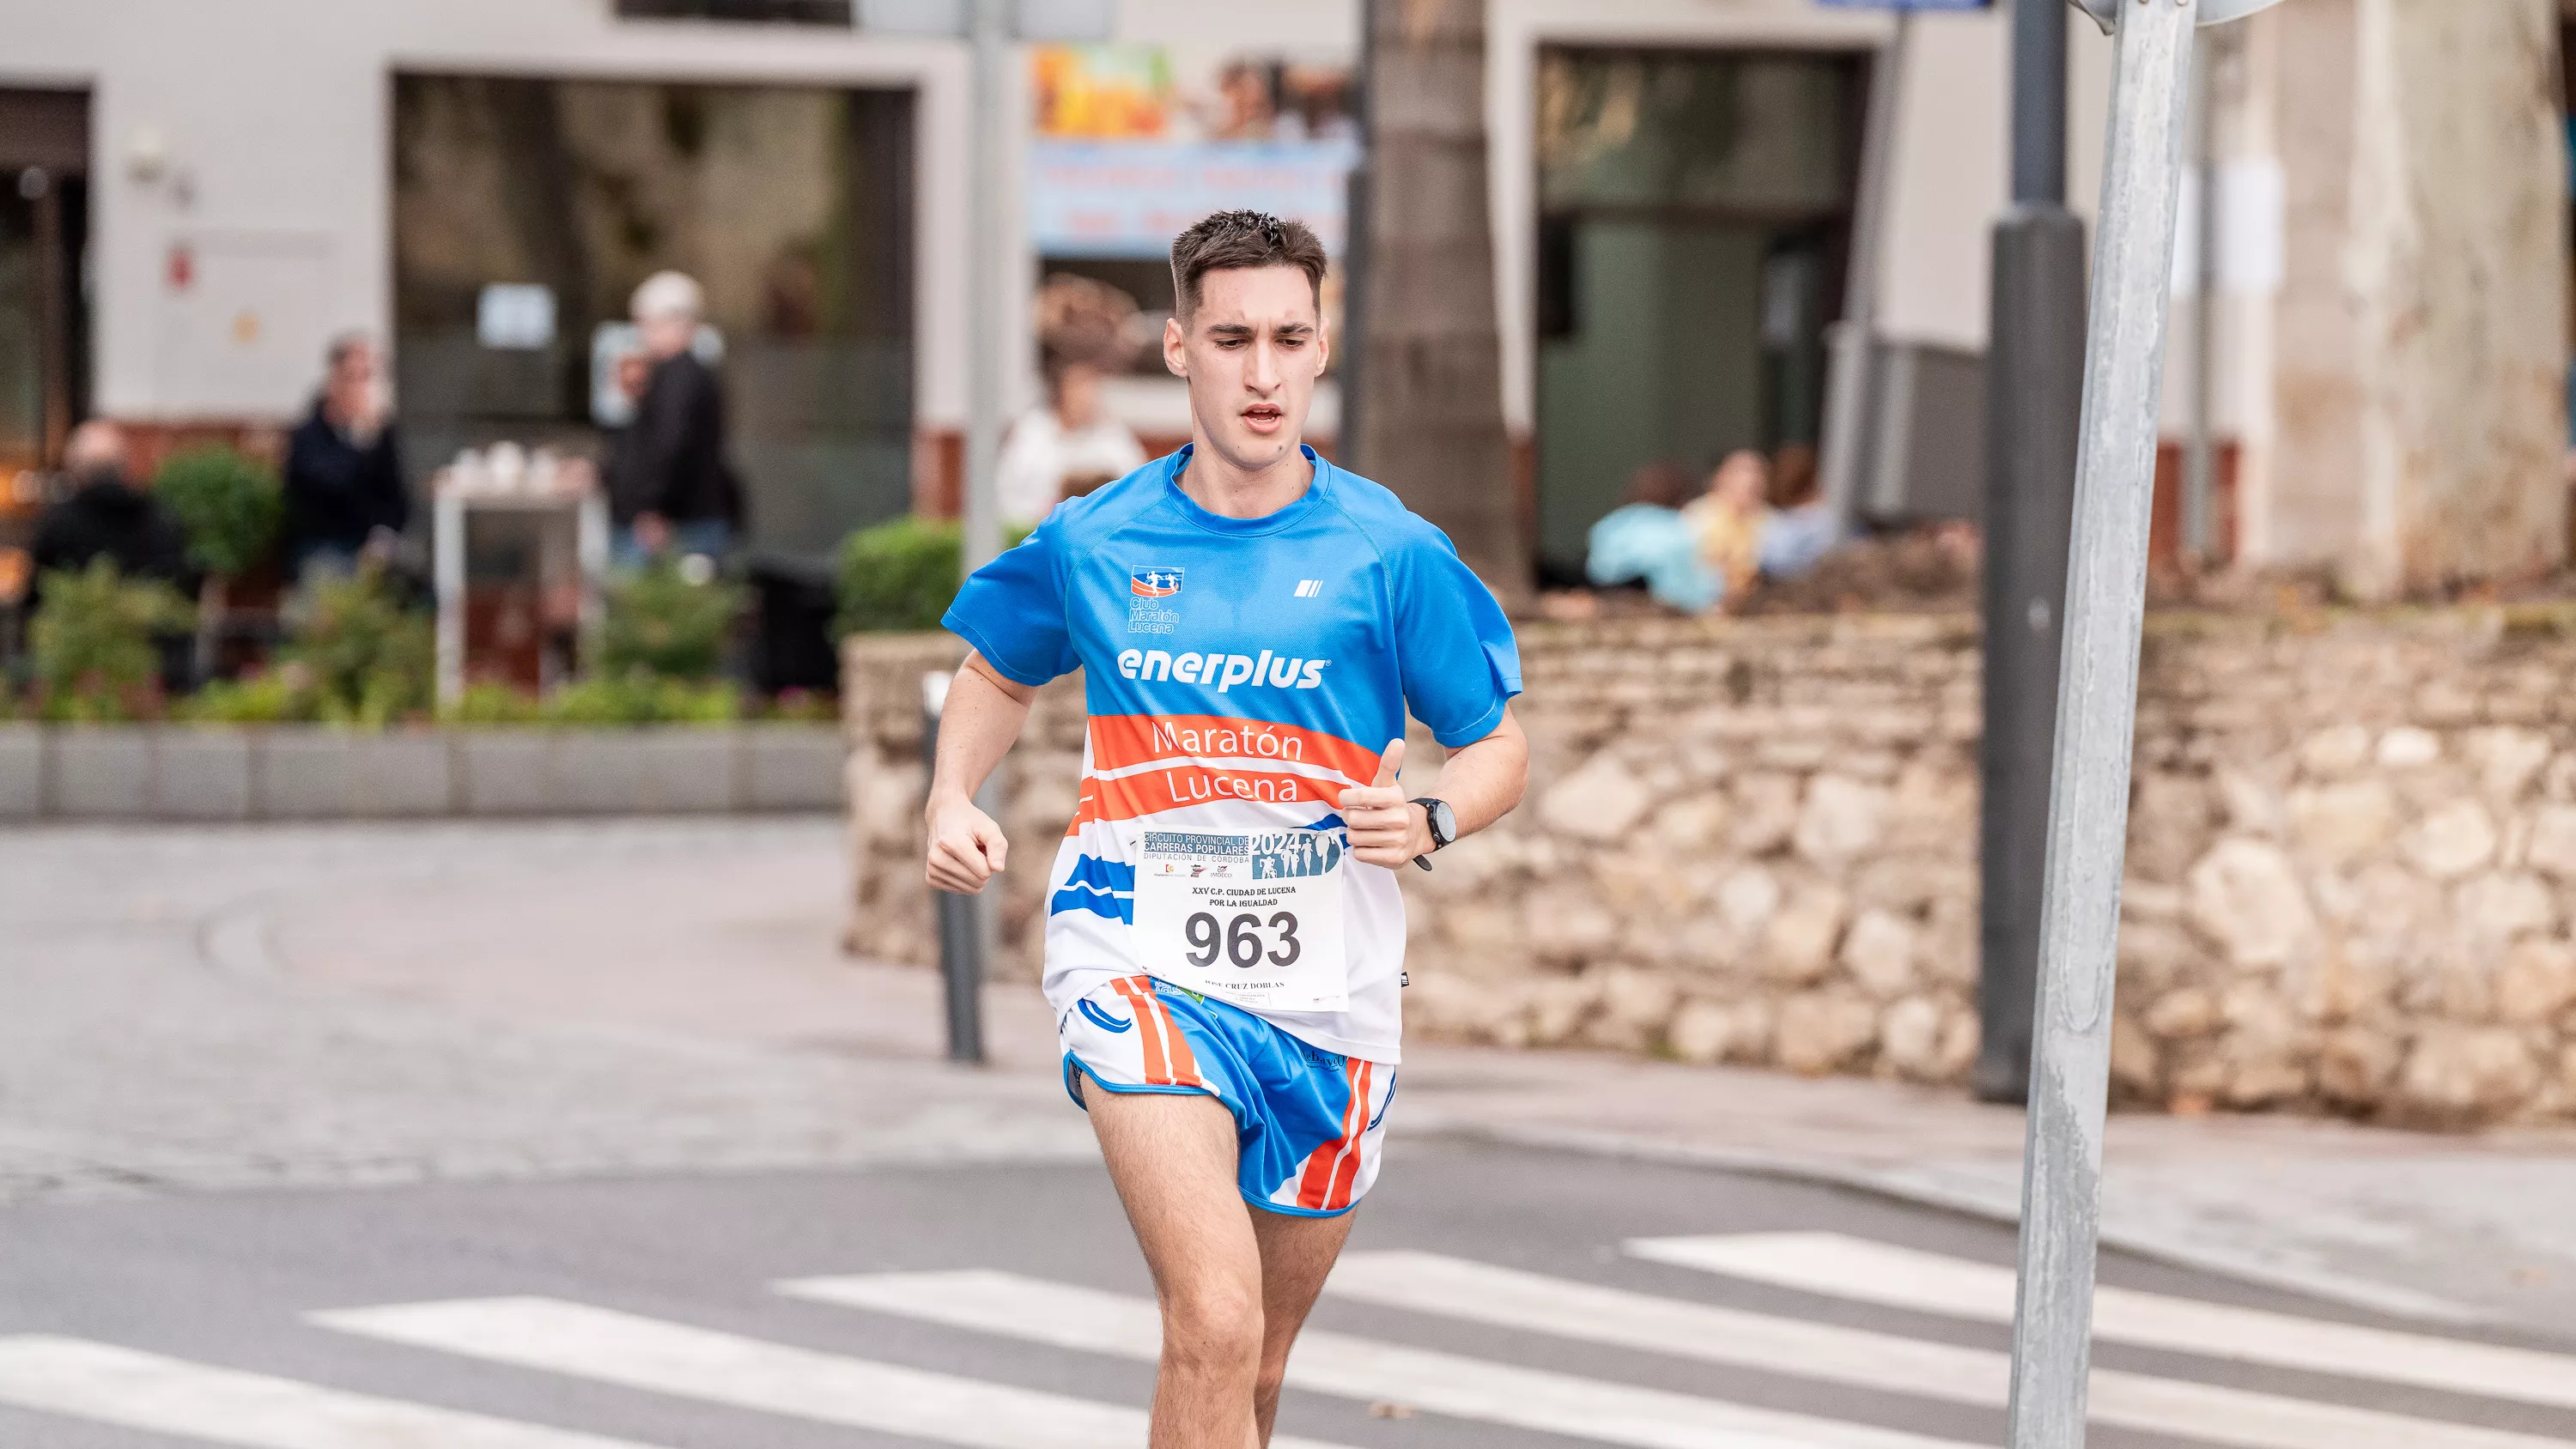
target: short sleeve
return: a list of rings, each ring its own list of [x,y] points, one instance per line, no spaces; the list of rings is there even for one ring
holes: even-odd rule
[[[944,627],[961,637],[1006,678],[1035,688],[1078,668],[1068,624],[1057,526],[1050,520],[1017,546],[1007,549],[968,578],[941,621]]]
[[[1501,607],[1486,585],[1464,564],[1445,535],[1425,525],[1421,535],[1392,560],[1396,645],[1406,705],[1444,747],[1455,748],[1483,739],[1499,726],[1510,699],[1523,691],[1515,636]]]

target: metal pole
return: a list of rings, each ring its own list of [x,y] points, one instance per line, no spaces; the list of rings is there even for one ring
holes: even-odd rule
[[[980,993],[990,939],[990,915],[983,898],[934,890],[949,1061],[977,1065],[985,1061]],[[923,757],[926,768],[935,778],[940,720],[953,675],[943,672],[926,673],[922,681],[924,710]],[[977,793],[978,804],[992,813],[994,790],[990,780]]]
[[[2012,1449],[2080,1449],[2084,1442],[2102,1146],[2136,689],[2179,186],[2183,169],[2198,0],[2134,0],[2118,5],[2114,89],[2092,302],[2042,918],[2041,981],[2027,1139],[2008,1442]]]
[[[2011,125],[2014,204],[1995,228],[1988,367],[1980,825],[1981,1044],[1970,1087],[1980,1100],[2017,1103],[2027,1099],[2039,949],[2039,916],[2085,345],[2086,228],[2066,206],[2067,8],[2060,0],[2016,0],[2012,16],[2014,103]]]
[[[1355,109],[1360,135],[1360,156],[1347,181],[1345,222],[1343,307],[1340,334],[1332,339],[1340,394],[1340,411],[1335,440],[1337,463],[1355,473],[1365,468],[1362,429],[1365,407],[1365,362],[1368,298],[1373,240],[1371,236],[1376,130],[1371,96],[1378,0],[1359,0],[1360,50],[1354,85]]]
[[[964,572],[970,574],[1000,553],[1001,528],[995,484],[1002,425],[1004,250],[1006,147],[1008,123],[1017,110],[1010,105],[1011,0],[972,0],[972,127],[970,168],[967,337],[968,411],[961,504]]]
[[[2195,566],[2208,563],[2212,548],[2212,510],[2216,471],[2214,428],[2221,211],[2223,204],[2217,137],[2217,65],[2224,42],[2217,32],[2201,37],[2203,52],[2196,89],[2197,197],[2190,447],[2183,499],[2183,549]]]
[[[1819,465],[1821,491],[1838,530],[1849,526],[1865,460],[1865,438],[1869,420],[1875,346],[1875,320],[1881,244],[1892,174],[1899,92],[1905,75],[1914,18],[1909,7],[1896,12],[1891,37],[1874,65],[1866,114],[1861,167],[1842,320],[1831,329],[1828,386]]]

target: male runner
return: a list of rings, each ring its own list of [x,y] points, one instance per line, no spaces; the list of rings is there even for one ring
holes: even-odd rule
[[[1177,313],[1163,339],[1166,365],[1189,383],[1192,444],[1056,511],[1034,534],[970,578],[943,622],[974,648],[946,700],[928,812],[930,884],[972,894],[1005,866],[1006,840],[970,797],[1019,733],[1036,687],[1077,667],[1085,671],[1089,732],[1080,806],[1050,874],[1044,988],[1059,1017],[1067,1089],[1087,1110],[1158,1290],[1164,1338],[1152,1418],[1152,1449],[1253,1449],[1268,1442],[1290,1347],[1377,1172],[1399,1054],[1404,917],[1396,873],[1510,810],[1524,790],[1527,747],[1508,705],[1520,687],[1517,651],[1503,612],[1442,535],[1378,485],[1333,467],[1300,440],[1328,348],[1319,309],[1326,254],[1307,227],[1244,211],[1202,220],[1172,246]],[[1408,708],[1448,750],[1436,800],[1408,801],[1397,785]]]

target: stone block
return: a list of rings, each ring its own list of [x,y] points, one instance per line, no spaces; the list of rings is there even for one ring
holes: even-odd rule
[[[755,811],[824,811],[841,809],[845,803],[842,776],[846,753],[839,731],[826,727],[776,725],[749,728],[741,732],[743,796],[736,806]],[[1060,788],[1070,791],[1075,783],[1068,777]]]
[[[61,727],[50,732],[45,813],[64,818],[144,818],[151,812],[151,731],[141,727]]]
[[[372,734],[323,728],[269,730],[259,739],[254,775],[253,814],[267,819],[395,818],[445,815],[455,808],[450,736],[440,732]]]
[[[553,813],[561,808],[553,790],[551,764],[554,742],[553,731],[479,729],[461,732],[457,738],[458,797],[463,813],[476,816]]]
[[[711,813],[729,811],[735,799],[736,732],[731,729],[663,728],[568,730],[557,734],[548,760],[549,796],[555,809],[578,814],[662,813]]]
[[[254,743],[249,732],[235,729],[176,727],[157,731],[151,807],[156,818],[179,820],[238,821],[251,817]]]
[[[37,818],[44,810],[45,732],[37,725],[0,723],[0,821],[21,822]]]

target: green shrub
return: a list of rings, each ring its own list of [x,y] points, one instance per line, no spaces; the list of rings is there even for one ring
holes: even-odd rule
[[[838,633],[934,631],[962,583],[962,528],[954,521],[931,521],[909,516],[851,534],[841,546],[837,587],[840,606]],[[1014,527],[1006,535],[1005,546],[1016,546],[1030,530]]]
[[[289,667],[236,681],[212,681],[179,703],[175,713],[185,721],[213,724],[250,725],[308,722],[317,717],[318,703],[308,672]]]
[[[124,580],[112,562],[98,557],[83,570],[47,572],[29,635],[30,661],[44,719],[78,722],[101,722],[152,717],[160,712],[160,639],[183,635],[193,626],[193,609],[165,582]]]
[[[290,665],[308,671],[316,699],[315,717],[329,723],[377,727],[428,712],[433,699],[435,656],[433,625],[427,616],[404,608],[391,592],[378,569],[369,566],[351,578],[319,582],[312,588],[286,657]]]
[[[441,707],[440,717],[443,722],[478,725],[521,725],[537,723],[542,717],[542,703],[537,696],[506,685],[483,683],[467,686],[459,700]]]
[[[228,446],[215,445],[188,449],[174,454],[156,474],[152,491],[185,531],[191,562],[209,575],[231,577],[243,574],[261,562],[275,541],[282,513],[282,493],[275,473]]]
[[[624,676],[595,678],[560,687],[543,701],[541,716],[544,723],[572,726],[633,726],[663,724],[727,724],[740,717],[741,705],[737,688],[729,682],[696,682],[637,673]]]
[[[597,669],[603,676],[624,677],[639,673],[669,679],[705,681],[721,673],[730,636],[743,607],[743,590],[712,578],[692,582],[681,562],[657,561],[642,569],[621,575],[608,585]]]

